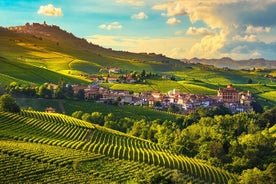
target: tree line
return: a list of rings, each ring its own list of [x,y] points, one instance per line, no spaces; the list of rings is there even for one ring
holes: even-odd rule
[[[12,82],[8,85],[5,88],[5,92],[14,96],[19,97],[29,97],[35,98],[56,99],[75,99],[84,100],[85,98],[85,93],[83,89],[80,89],[75,95],[74,93],[73,86],[69,84],[65,84],[63,80],[60,80],[57,85],[49,83],[45,83],[39,86],[33,85],[29,85],[19,84],[16,82]]]

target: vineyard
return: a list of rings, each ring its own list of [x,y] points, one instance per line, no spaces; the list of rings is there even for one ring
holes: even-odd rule
[[[236,182],[236,176],[218,168],[209,165],[201,160],[190,158],[183,155],[177,155],[159,145],[149,141],[127,135],[123,133],[60,114],[34,111],[21,111],[21,114],[15,114],[0,112],[0,150],[1,170],[0,180],[6,183],[36,182],[57,183],[80,182],[106,183],[115,182],[119,183],[133,180],[138,177],[142,180],[158,174],[167,179],[172,178],[177,174],[180,175],[184,183],[190,182],[195,183],[228,183],[230,180]]]

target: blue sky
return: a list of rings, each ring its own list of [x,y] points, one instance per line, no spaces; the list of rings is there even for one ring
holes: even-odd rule
[[[136,52],[150,52],[161,53],[173,58],[212,58],[231,57],[235,59],[244,59],[257,58],[276,59],[276,0],[204,0],[155,0],[151,1],[141,0],[104,0],[104,1],[92,0],[0,0],[0,26],[6,27],[19,25],[23,25],[27,22],[31,23],[36,22],[42,23],[44,21],[51,25],[57,25],[79,37],[84,38],[91,42],[108,48]]]

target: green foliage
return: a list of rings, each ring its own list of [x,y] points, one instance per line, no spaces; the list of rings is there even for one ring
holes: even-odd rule
[[[20,108],[16,103],[15,99],[9,95],[7,94],[3,94],[5,95],[0,96],[0,111],[9,112],[17,113],[20,112]]]
[[[269,164],[265,171],[261,171],[261,170],[257,168],[245,170],[240,177],[240,179],[239,183],[244,184],[257,184],[270,183],[274,183],[276,180],[276,172],[275,174],[276,168],[276,164],[274,163],[270,163],[272,164]]]
[[[275,125],[276,121],[276,106],[271,109],[266,111],[262,114],[261,119],[262,126],[266,126],[271,127]]]

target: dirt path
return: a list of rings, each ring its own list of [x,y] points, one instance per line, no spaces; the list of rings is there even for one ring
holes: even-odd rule
[[[58,105],[62,113],[65,114],[66,113],[65,110],[62,100],[58,100]]]

